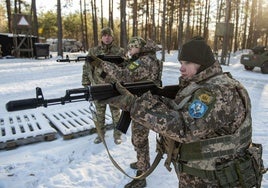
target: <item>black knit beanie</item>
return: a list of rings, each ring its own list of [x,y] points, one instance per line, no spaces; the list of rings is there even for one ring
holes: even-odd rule
[[[197,71],[200,72],[207,68],[213,64],[214,64],[215,60],[214,56],[210,47],[211,46],[208,46],[204,40],[197,38],[198,39],[195,38],[187,42],[183,45],[179,55],[179,61],[186,61],[195,63],[201,65],[199,70]]]

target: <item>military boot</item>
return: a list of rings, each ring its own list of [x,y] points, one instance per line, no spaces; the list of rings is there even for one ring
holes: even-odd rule
[[[102,142],[102,140],[99,134],[95,139],[94,142],[96,144],[98,144]],[[105,129],[101,129],[100,135],[101,134],[104,139],[105,135]]]
[[[130,168],[134,169],[138,169],[137,164],[137,162],[134,162],[130,164]]]
[[[98,144],[102,142],[101,137],[99,136],[97,136],[94,141],[95,144]]]
[[[114,132],[114,143],[117,144],[117,145],[122,143],[122,141],[121,137],[122,133],[118,130],[115,129]]]
[[[126,184],[124,188],[142,188],[146,187],[146,179],[137,180],[135,179],[130,182],[131,183]],[[142,173],[142,171],[138,170],[136,174],[136,176],[140,176]]]

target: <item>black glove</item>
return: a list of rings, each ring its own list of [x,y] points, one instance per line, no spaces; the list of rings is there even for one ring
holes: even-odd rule
[[[98,102],[105,104],[109,104],[118,108],[122,109],[124,111],[130,111],[131,108],[137,97],[135,96],[131,93],[124,87],[118,82],[115,85],[117,90],[121,95],[115,97],[100,101]]]

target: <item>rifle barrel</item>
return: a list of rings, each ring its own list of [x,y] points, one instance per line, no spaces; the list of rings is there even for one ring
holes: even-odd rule
[[[42,104],[40,104],[39,100],[35,98],[30,98],[28,99],[24,99],[20,100],[10,101],[6,104],[6,107],[7,111],[16,111],[35,108],[42,106]]]

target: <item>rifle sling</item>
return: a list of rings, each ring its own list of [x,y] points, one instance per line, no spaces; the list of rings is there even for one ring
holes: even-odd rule
[[[109,158],[115,167],[125,175],[130,178],[133,179],[139,180],[144,179],[152,173],[159,163],[162,158],[163,154],[162,152],[158,152],[154,160],[154,161],[148,170],[139,176],[134,177],[127,174],[119,165],[113,158],[110,153],[104,137],[102,134],[99,134],[102,131],[100,131],[98,126],[96,126],[96,128],[97,132],[100,137],[106,150],[109,157]]]

